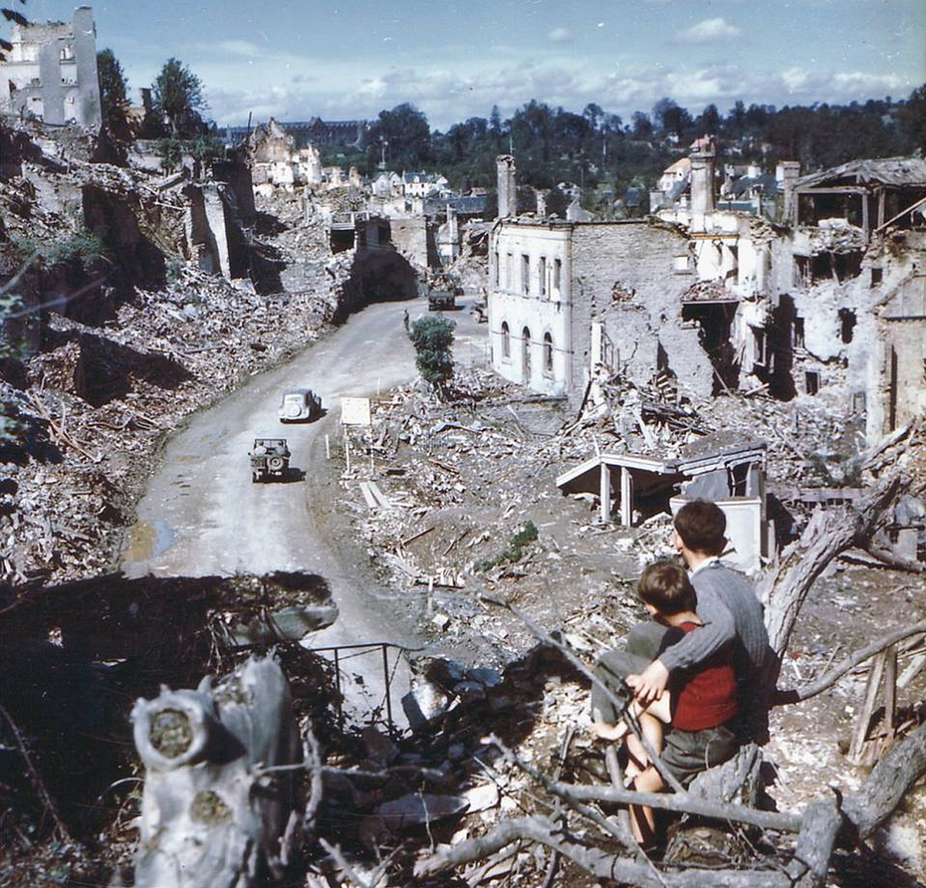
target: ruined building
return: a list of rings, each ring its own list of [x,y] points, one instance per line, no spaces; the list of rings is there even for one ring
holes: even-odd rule
[[[640,386],[664,375],[674,377],[683,393],[698,400],[736,389],[766,392],[783,400],[826,392],[832,401],[864,422],[869,443],[926,412],[926,161],[916,157],[855,161],[801,178],[797,162],[780,163],[776,178],[782,192],[777,213],[785,224],[775,225],[762,215],[716,207],[713,150],[700,144],[689,160],[683,177],[690,194],[684,204],[660,209],[658,219],[605,222],[564,221],[516,213],[513,160],[499,157],[499,216],[492,231],[488,309],[492,365],[499,374],[539,391],[582,399],[593,379],[616,373]]]
[[[59,125],[73,123],[98,130],[102,123],[101,101],[97,67],[96,32],[91,8],[84,6],[75,9],[71,22],[50,22],[42,24],[13,25],[10,40],[12,46],[7,61],[0,64],[0,103],[3,113],[41,118],[46,124]]]

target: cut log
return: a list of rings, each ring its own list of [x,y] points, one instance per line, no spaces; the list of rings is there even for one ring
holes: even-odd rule
[[[136,746],[146,769],[135,877],[136,888],[163,888],[168,885],[186,888],[255,888],[266,883],[264,872],[280,880],[302,830],[296,769],[273,772],[274,766],[296,764],[303,758],[292,716],[289,686],[276,660],[251,658],[239,670],[215,683],[208,676],[195,691],[163,689],[154,701],[138,700],[132,713]]]

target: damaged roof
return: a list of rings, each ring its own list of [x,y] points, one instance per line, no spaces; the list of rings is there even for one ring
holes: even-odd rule
[[[897,186],[926,185],[926,160],[916,157],[895,157],[891,158],[853,160],[832,168],[807,175],[796,180],[795,188],[811,187],[839,180],[853,180],[855,184],[877,183]]]

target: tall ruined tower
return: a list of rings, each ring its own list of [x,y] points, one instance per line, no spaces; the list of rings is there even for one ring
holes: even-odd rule
[[[517,215],[516,173],[513,155],[500,155],[496,157],[497,171],[498,218],[509,218]]]

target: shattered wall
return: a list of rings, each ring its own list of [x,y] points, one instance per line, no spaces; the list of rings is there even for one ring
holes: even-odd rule
[[[682,323],[680,309],[682,293],[691,285],[692,275],[687,269],[677,270],[676,258],[687,254],[687,241],[677,230],[639,220],[616,223],[594,223],[575,226],[572,248],[572,271],[574,283],[573,314],[573,377],[576,381],[575,397],[582,397],[591,359],[591,329],[593,320],[600,322],[613,346],[612,369],[621,371],[637,384],[649,383],[658,370],[671,370],[687,390],[697,396],[710,397],[713,372],[708,358],[699,344],[699,332],[696,326]]]
[[[74,10],[72,21],[22,25],[14,24],[10,41],[12,45],[8,61],[0,64],[0,106],[7,113],[37,116],[47,123],[58,125],[72,122],[84,127],[99,129],[102,124],[102,114],[96,52],[96,32],[91,9],[85,5]]]
[[[395,218],[389,218],[390,236],[391,241],[399,252],[412,264],[422,268],[433,267],[435,257],[434,234],[425,217]]]

